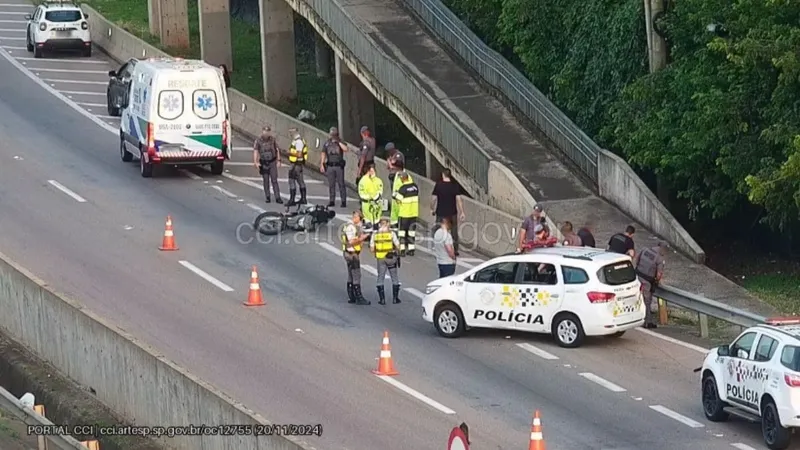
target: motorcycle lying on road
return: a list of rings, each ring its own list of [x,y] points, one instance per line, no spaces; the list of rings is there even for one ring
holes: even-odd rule
[[[325,225],[335,217],[335,211],[325,206],[305,204],[307,205],[297,205],[296,209],[292,212],[290,206],[286,207],[284,212],[267,211],[260,214],[255,218],[254,227],[261,234],[270,236],[278,234],[286,230],[308,232],[313,232],[321,225]]]

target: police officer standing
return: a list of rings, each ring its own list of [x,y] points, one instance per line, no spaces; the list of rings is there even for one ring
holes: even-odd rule
[[[383,191],[383,184],[381,179],[376,176],[374,165],[368,165],[366,174],[361,179],[358,184],[358,191],[361,202],[361,209],[366,227],[370,233],[373,229],[377,229],[378,222],[381,216],[383,209],[381,202]]]
[[[386,143],[385,149],[387,152],[387,169],[389,173],[388,177],[390,189],[395,192],[399,186],[399,179],[397,179],[396,174],[404,170],[405,162],[403,153],[398,150],[393,142]],[[398,224],[398,203],[393,201],[390,207],[390,223],[392,228],[397,230]]]
[[[280,193],[278,181],[278,169],[281,165],[280,160],[280,153],[276,140],[272,134],[270,126],[265,126],[262,130],[261,136],[256,139],[254,143],[253,161],[254,165],[259,171],[263,180],[263,187],[267,204],[271,202],[270,189],[270,183],[277,203],[282,204],[283,202]]]
[[[362,217],[361,212],[355,211],[352,216],[352,221],[344,225],[341,236],[343,254],[346,264],[348,274],[347,281],[348,303],[360,305],[370,305],[370,302],[364,298],[361,289],[361,276],[360,255],[363,242],[369,237],[363,232],[362,225]]]
[[[394,304],[402,303],[399,298],[400,287],[401,287],[397,270],[400,266],[400,260],[398,253],[400,246],[400,242],[396,234],[392,231],[388,220],[384,218],[380,219],[379,229],[373,234],[370,246],[371,250],[375,256],[377,263],[377,289],[380,305],[386,305],[384,281],[387,270],[392,282],[392,295]]]
[[[335,205],[336,187],[338,186],[340,195],[341,207],[346,207],[346,189],[344,177],[344,169],[346,162],[344,158],[344,153],[348,150],[347,145],[341,142],[339,136],[339,131],[335,126],[330,129],[329,139],[323,145],[321,155],[321,160],[320,171],[325,174],[329,185],[329,200],[328,207],[332,207]]]
[[[415,224],[419,214],[419,189],[408,172],[404,171],[397,175],[399,182],[397,190],[394,191],[392,196],[394,201],[398,202],[398,234],[400,241],[400,246],[401,258],[407,254],[412,257],[415,252],[415,239],[416,229]]]
[[[366,174],[370,165],[374,165],[374,161],[376,148],[376,141],[371,132],[367,126],[362,126],[360,132],[362,139],[361,143],[359,145],[359,155],[358,176],[356,182],[357,184],[362,176]]]
[[[640,279],[642,286],[642,290],[645,306],[645,328],[658,328],[654,320],[653,321],[652,308],[653,292],[661,281],[665,264],[664,257],[666,254],[666,244],[660,241],[655,247],[645,249],[636,256],[635,265],[636,272]]]
[[[288,174],[290,194],[290,199],[286,206],[292,206],[296,205],[295,199],[298,185],[300,190],[300,199],[299,204],[307,204],[306,193],[307,193],[303,170],[308,157],[308,147],[305,141],[301,136],[297,129],[291,129],[293,135],[293,139],[289,151],[288,159],[290,164],[290,169]]]

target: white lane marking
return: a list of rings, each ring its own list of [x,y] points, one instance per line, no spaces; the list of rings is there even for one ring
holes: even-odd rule
[[[253,148],[251,147],[247,147],[236,146],[232,147],[233,152],[234,151],[253,151]]]
[[[649,408],[666,416],[672,419],[682,423],[692,428],[703,428],[704,425],[692,419],[682,415],[661,405],[650,405]]]
[[[227,173],[223,173],[222,176],[246,185],[259,190],[263,191],[263,187],[261,184],[257,184],[242,177],[241,177]],[[309,200],[313,200],[326,201],[330,199],[326,196],[309,196],[305,197]],[[281,193],[282,198],[289,198],[289,195],[285,193]],[[353,202],[357,202],[357,199],[352,198],[348,198],[348,201]]]
[[[52,59],[44,58],[22,57],[18,57],[15,59],[26,61],[39,61],[43,62],[66,63],[91,64],[108,64],[104,61],[93,60],[85,59]],[[7,39],[9,38],[4,38],[0,37],[0,39]],[[26,38],[18,38],[23,40]]]
[[[4,28],[0,28],[0,32],[17,32],[24,31],[24,28],[18,28],[12,29]],[[0,38],[2,38],[1,36]]]
[[[583,373],[579,373],[579,377],[580,376],[601,386],[613,392],[625,392],[627,390],[601,377],[589,372],[585,372]]]
[[[59,92],[63,94],[78,95],[90,95],[103,96],[107,96],[107,93],[103,92],[98,92],[76,91],[70,91],[65,90]]]
[[[106,115],[101,115],[97,114],[96,117],[108,120],[121,120],[121,117],[110,116]]]
[[[49,68],[35,68],[31,67],[30,69],[36,72],[60,72],[69,73],[92,74],[100,74],[107,75],[107,71],[87,70],[61,69]]]
[[[330,244],[326,242],[317,242],[323,248],[334,254],[339,255],[343,253],[341,249],[337,248]],[[376,276],[379,274],[376,268],[369,265],[361,264],[361,268],[373,275]],[[386,279],[390,279],[388,272],[384,278]]]
[[[201,179],[203,178],[196,174],[185,169],[180,169],[179,172],[183,175],[191,179],[196,181],[199,180],[203,180]]]
[[[262,213],[266,212],[266,209],[260,207],[260,206],[251,203],[249,203],[245,205],[256,212]]]
[[[465,262],[481,264],[481,263],[485,262],[485,261],[479,258],[459,257],[458,259]]]
[[[696,351],[703,354],[707,354],[710,350],[699,346],[676,339],[647,329],[641,328],[636,328],[637,331],[644,333],[651,336],[683,347],[689,349]]]
[[[740,450],[758,450],[756,449],[743,443],[732,443],[731,446]]]
[[[27,39],[23,37],[8,37],[0,36],[0,41],[3,40],[16,40],[20,41],[25,40]]]
[[[179,263],[180,264],[189,270],[225,292],[230,292],[234,291],[234,289],[202,270],[196,266],[189,262],[184,260],[180,260]]]
[[[227,161],[225,163],[226,166],[248,166],[253,167],[253,163],[251,162],[228,161]],[[251,178],[249,177],[242,177],[245,178]]]
[[[23,19],[24,20],[0,20],[0,23],[23,23],[27,24],[27,21]]]
[[[81,80],[59,79],[55,79],[43,78],[43,80],[52,83],[62,83],[85,84],[108,85],[108,81],[91,81]],[[32,68],[29,70],[35,71],[38,69]]]
[[[216,190],[230,198],[237,198],[236,194],[234,194],[231,192],[219,186],[212,186],[212,188]]]
[[[97,103],[89,103],[77,102],[78,105],[89,107],[105,107],[108,105]]]
[[[29,9],[31,5],[29,4],[21,4],[13,3],[15,4],[2,3],[1,5],[0,3],[0,7],[19,7]],[[19,12],[14,12],[15,14]]]
[[[63,193],[67,195],[75,200],[80,203],[85,203],[87,199],[85,199],[73,191],[69,189],[57,181],[55,180],[48,180],[48,183]]]
[[[548,360],[558,360],[559,357],[539,348],[527,343],[518,343],[517,346],[522,349],[542,358]]]
[[[421,299],[425,297],[424,293],[414,288],[404,288],[403,290]]]
[[[26,50],[26,47],[9,46],[3,45],[2,48],[12,50]]]
[[[239,177],[245,180],[257,182],[261,182],[264,180],[260,177]],[[323,184],[323,181],[310,179],[306,179],[305,182],[307,184]],[[288,178],[278,178],[277,180],[280,182],[288,182]],[[243,163],[244,165],[248,165],[252,166],[252,163]],[[229,162],[224,163],[227,165],[232,164]]]
[[[471,264],[464,262],[459,258],[457,258],[456,261],[456,265],[462,267],[469,269],[474,268],[475,266]],[[416,249],[428,254],[433,255],[435,255],[433,251],[427,248],[420,246],[419,245]]]
[[[424,403],[445,414],[450,415],[454,415],[455,411],[415,390],[412,388],[389,376],[375,375],[380,379]]]

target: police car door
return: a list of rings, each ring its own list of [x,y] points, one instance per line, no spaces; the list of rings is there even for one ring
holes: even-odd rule
[[[724,367],[723,371],[724,382],[723,391],[725,395],[725,400],[737,406],[751,410],[758,411],[758,405],[759,391],[752,389],[755,385],[753,381],[755,364],[753,358],[755,354],[755,345],[758,335],[757,331],[749,331],[739,336],[729,348],[729,355],[723,358]]]
[[[527,331],[540,332],[548,332],[551,319],[560,308],[563,296],[563,284],[559,280],[556,265],[534,262],[521,263],[520,278],[518,284],[512,287],[511,294],[515,300],[514,321],[516,328]]]
[[[510,329],[516,328],[513,322],[514,306],[513,298],[505,294],[510,286],[516,285],[519,264],[515,262],[499,262],[479,270],[465,280],[466,323],[470,326],[475,327]]]

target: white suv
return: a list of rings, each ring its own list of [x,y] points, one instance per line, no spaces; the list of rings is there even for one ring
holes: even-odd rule
[[[643,325],[645,312],[639,283],[630,257],[593,248],[579,247],[555,247],[535,250],[524,254],[513,254],[492,259],[464,273],[436,280],[428,284],[422,304],[423,319],[432,323],[440,335],[450,338],[457,337],[470,327],[508,329],[552,334],[561,347],[579,347],[586,336],[621,336],[626,330]]]
[[[710,351],[705,358],[701,371],[702,401],[704,412],[708,419],[715,422],[725,421],[732,414],[749,421],[760,422],[765,443],[770,449],[779,450],[788,448],[791,442],[793,428],[800,427],[800,317],[768,319],[765,324],[755,326],[744,331],[729,345],[724,345]]]
[[[27,21],[26,44],[27,50],[34,53],[34,57],[41,58],[45,51],[66,50],[80,50],[84,56],[90,57],[92,53],[91,39],[87,14],[83,13],[80,7],[69,1],[55,2],[44,2],[37,6],[34,13],[26,16]]]

